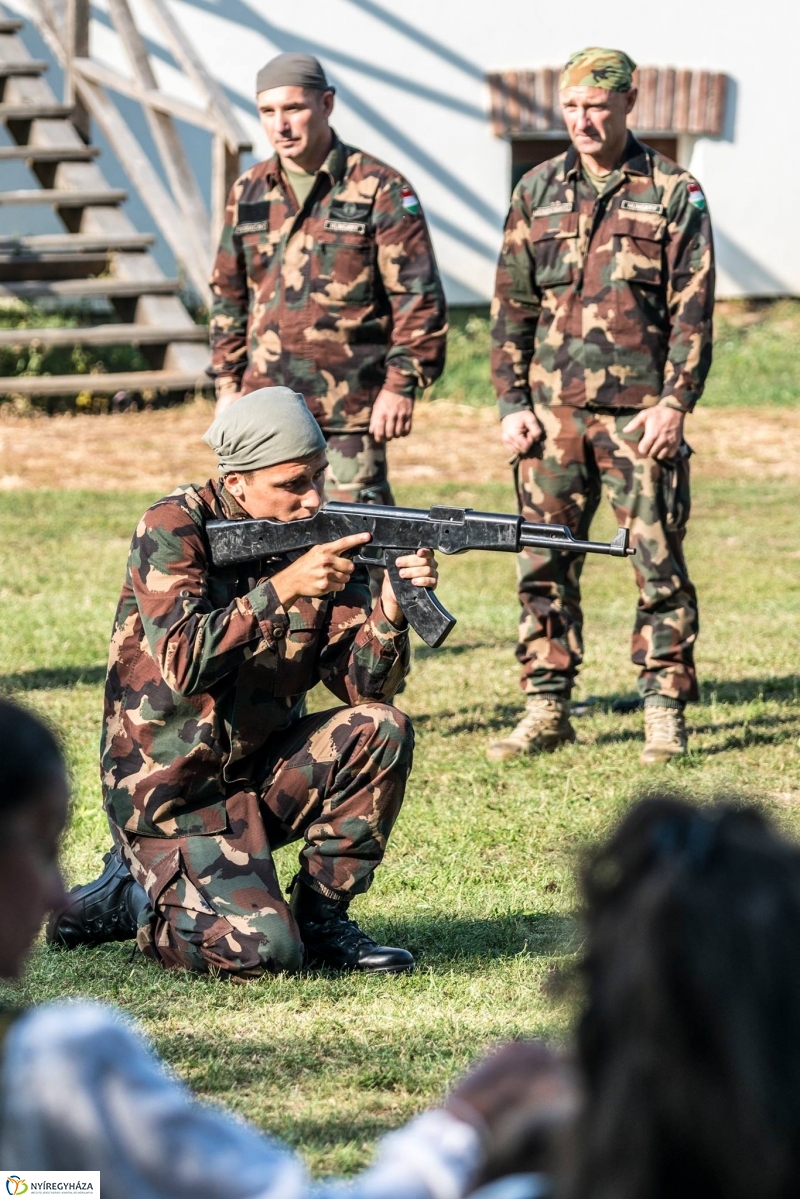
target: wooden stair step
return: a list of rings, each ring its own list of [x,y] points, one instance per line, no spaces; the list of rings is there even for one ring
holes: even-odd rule
[[[153,245],[156,239],[154,235],[145,233],[100,235],[94,234],[68,234],[47,234],[16,237],[0,237],[0,253],[16,254],[20,256],[40,254],[46,252],[90,252],[133,251],[144,250]]]
[[[83,391],[89,391],[95,394],[112,394],[118,391],[124,391],[136,393],[146,390],[169,391],[206,390],[212,387],[210,378],[194,372],[159,370],[153,371],[34,377],[0,377],[0,394],[15,394],[33,397],[40,396],[77,395]]]
[[[25,346],[36,342],[44,347],[53,348],[76,345],[99,347],[124,344],[149,345],[160,345],[172,342],[207,342],[209,330],[204,326],[194,326],[170,328],[136,324],[118,323],[92,326],[67,328],[63,327],[0,329],[0,348],[20,345]]]
[[[21,145],[17,146],[0,146],[0,161],[17,160],[41,162],[78,161],[89,161],[99,156],[100,150],[98,146],[50,147],[39,147],[31,145]]]
[[[96,205],[114,205],[122,203],[127,199],[127,192],[121,189],[74,190],[76,191],[50,188],[28,189],[0,192],[0,205],[6,206],[15,205],[39,205],[48,204],[64,208],[80,208]]]
[[[41,119],[69,118],[72,114],[73,110],[71,106],[56,102],[41,102],[39,103],[0,103],[0,120],[7,121],[30,121]]]
[[[13,34],[23,29],[24,24],[21,20],[11,19],[0,20],[0,34]]]
[[[29,280],[9,282],[0,281],[0,298],[29,299],[51,297],[63,299],[96,298],[137,298],[142,295],[174,294],[180,291],[181,284],[179,279],[156,279],[148,281],[139,280],[131,281],[105,277],[103,278],[57,280],[47,281]]]
[[[107,253],[100,252],[90,253],[45,253],[37,255],[5,254],[0,251],[0,281],[45,280],[84,278],[107,274],[109,267],[109,257]]]
[[[49,65],[45,60],[24,59],[17,61],[0,61],[0,78],[12,76],[30,76],[41,75],[49,69]]]

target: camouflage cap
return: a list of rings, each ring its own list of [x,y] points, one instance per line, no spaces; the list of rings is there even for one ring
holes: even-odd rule
[[[588,47],[571,55],[562,73],[558,89],[563,90],[573,87],[596,87],[611,91],[626,92],[630,90],[633,84],[633,74],[637,64],[623,51],[613,49],[596,47]]]
[[[303,396],[286,387],[261,388],[244,396],[226,408],[205,433],[202,439],[217,453],[221,475],[234,471],[251,471],[303,458],[326,449],[324,434],[308,409]]]

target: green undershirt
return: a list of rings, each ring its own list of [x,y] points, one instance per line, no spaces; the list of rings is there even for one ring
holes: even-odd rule
[[[284,169],[289,183],[301,209],[305,206],[306,201],[315,183],[317,177],[316,173],[311,173],[300,170],[292,170],[284,166]]]
[[[582,157],[581,162],[581,168],[584,176],[598,194],[604,190],[611,176],[615,172],[611,171],[600,174],[596,172],[589,167],[586,161]]]

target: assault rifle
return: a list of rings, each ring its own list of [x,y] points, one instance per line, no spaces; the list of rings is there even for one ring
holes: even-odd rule
[[[396,563],[398,558],[425,547],[448,556],[470,550],[517,552],[526,547],[556,550],[574,554],[594,553],[625,557],[633,552],[628,545],[628,530],[620,527],[610,544],[578,540],[565,525],[527,523],[519,516],[482,512],[456,507],[435,506],[427,510],[353,503],[329,502],[311,518],[285,522],[262,519],[209,521],[206,527],[214,565],[225,567],[305,549],[365,531],[371,533],[371,541],[353,559],[362,565],[386,567],[399,604],[410,625],[428,645],[435,648],[442,644],[457,621],[440,603],[435,593],[401,578]]]

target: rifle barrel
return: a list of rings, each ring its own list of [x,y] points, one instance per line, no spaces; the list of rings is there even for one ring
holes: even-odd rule
[[[524,521],[520,528],[520,547],[544,548],[575,553],[593,553],[624,557],[631,555],[634,551],[629,545],[629,530],[619,526],[617,533],[610,543],[603,543],[576,539],[567,526],[552,524],[536,524]]]

